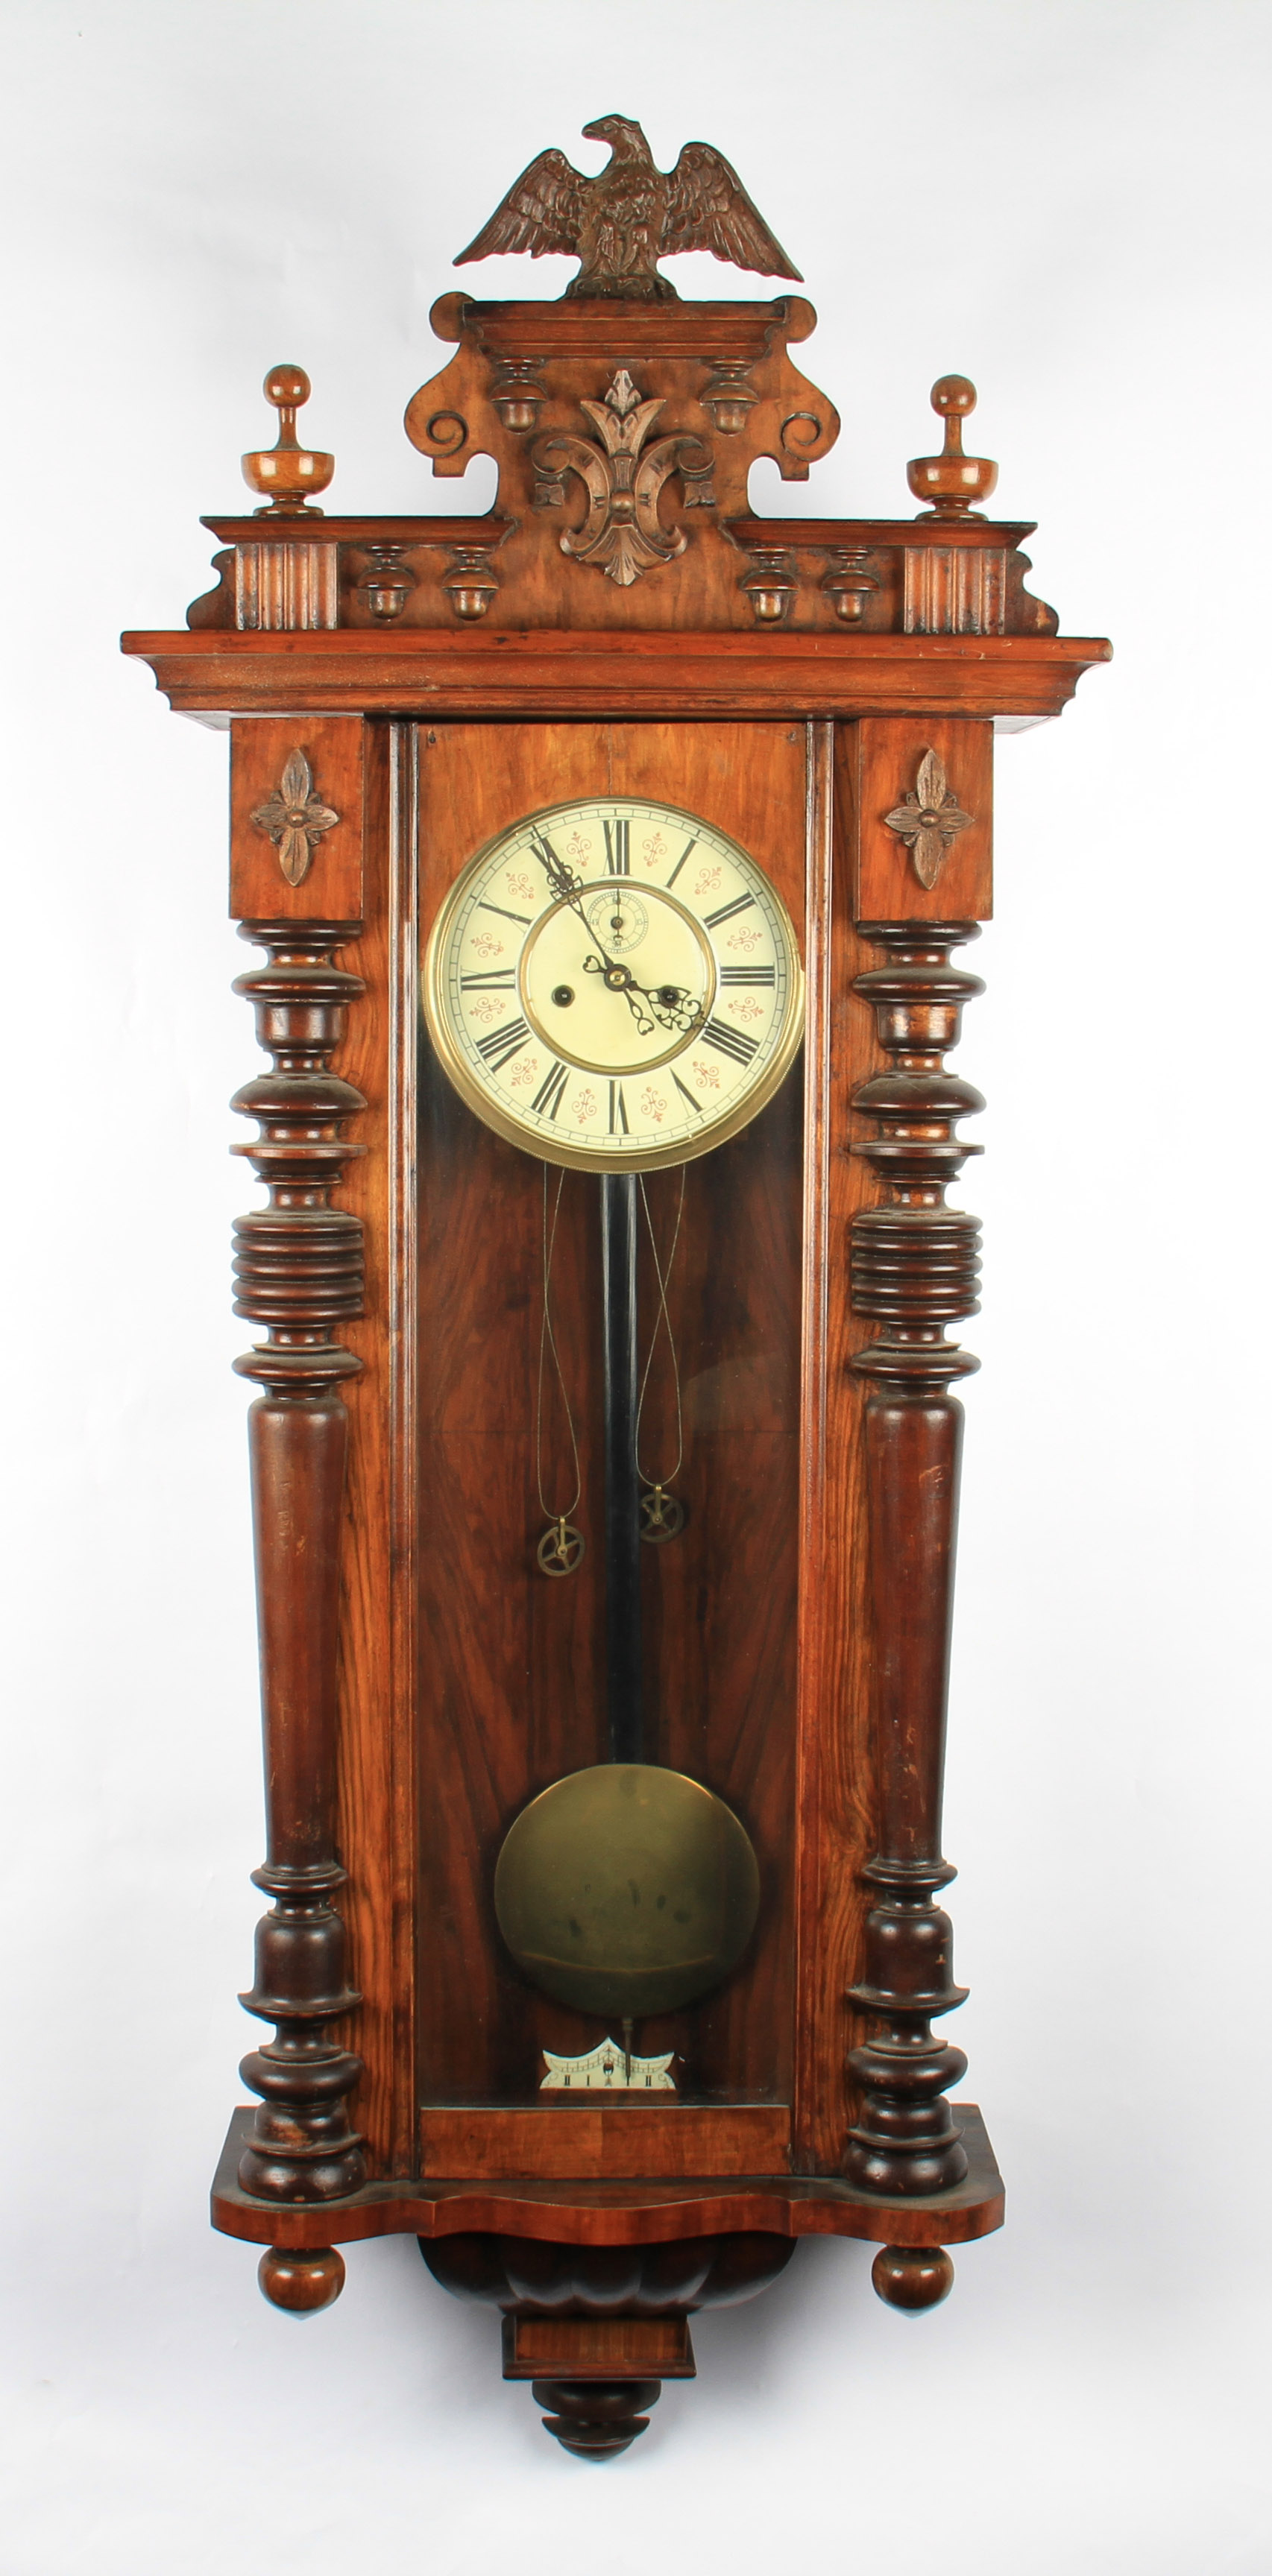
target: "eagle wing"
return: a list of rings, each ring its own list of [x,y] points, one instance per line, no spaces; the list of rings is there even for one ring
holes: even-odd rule
[[[538,155],[513,185],[498,208],[454,264],[459,265],[500,253],[526,252],[535,257],[552,254],[577,255],[585,180],[559,149],[551,148]]]
[[[671,177],[659,257],[704,248],[720,259],[767,276],[779,276],[802,282],[802,277],[763,220],[729,162],[717,150],[699,141],[685,144]]]

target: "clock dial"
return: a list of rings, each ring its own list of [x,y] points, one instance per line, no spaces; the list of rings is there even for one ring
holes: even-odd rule
[[[630,1170],[684,1162],[734,1134],[762,1109],[791,1065],[803,1031],[803,976],[791,918],[759,864],[728,836],[694,815],[650,801],[605,796],[556,806],[520,819],[478,853],[451,887],[434,925],[425,968],[424,999],[430,1032],[444,1068],[469,1105],[496,1131],[543,1159],[581,1169]]]

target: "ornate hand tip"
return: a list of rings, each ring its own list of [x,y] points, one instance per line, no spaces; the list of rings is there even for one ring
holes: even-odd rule
[[[962,444],[962,420],[977,406],[976,388],[969,378],[951,374],[938,379],[930,391],[931,408],[946,422],[942,454],[910,460],[906,476],[913,495],[932,504],[929,512],[917,514],[937,519],[962,520],[984,516],[971,504],[992,494],[998,479],[998,465],[990,459],[964,455]]]
[[[242,457],[242,472],[251,489],[267,496],[263,507],[256,515],[323,515],[305,497],[329,486],[335,471],[334,454],[301,448],[296,437],[296,412],[310,398],[311,386],[306,370],[293,364],[281,363],[269,369],[262,384],[266,399],[279,411],[278,437],[274,449],[248,452]]]

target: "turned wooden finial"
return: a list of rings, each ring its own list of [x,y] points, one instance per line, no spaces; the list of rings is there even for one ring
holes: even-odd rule
[[[324,515],[305,498],[328,487],[336,470],[334,454],[303,449],[296,438],[296,410],[310,399],[311,382],[303,367],[281,363],[267,372],[262,389],[279,414],[278,438],[273,449],[245,453],[241,461],[244,478],[253,490],[268,496],[256,515]]]
[[[983,517],[983,513],[972,508],[972,502],[989,497],[997,484],[998,466],[992,459],[964,455],[962,443],[962,421],[977,405],[976,387],[967,379],[953,374],[940,379],[931,387],[931,408],[945,420],[944,446],[941,455],[916,458],[907,464],[907,479],[913,495],[932,504],[930,512],[916,515],[959,520]]]
[[[345,2281],[345,2264],[338,2248],[321,2248],[298,2252],[285,2249],[266,2248],[258,2267],[258,2281],[263,2295],[273,2305],[298,2317],[315,2313],[332,2304],[339,2295]]]

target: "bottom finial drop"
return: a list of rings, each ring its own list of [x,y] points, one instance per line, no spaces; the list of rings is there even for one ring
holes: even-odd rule
[[[954,2267],[949,2253],[939,2247],[910,2247],[882,2246],[872,2266],[872,2283],[881,2301],[904,2312],[917,2313],[937,2305],[948,2295],[954,2281]]]
[[[634,2379],[625,2381],[535,2380],[531,2391],[537,2405],[553,2410],[542,2417],[546,2429],[574,2456],[600,2462],[621,2455],[648,2426],[648,2415],[639,2411],[654,2406],[662,2391],[658,2379]]]

